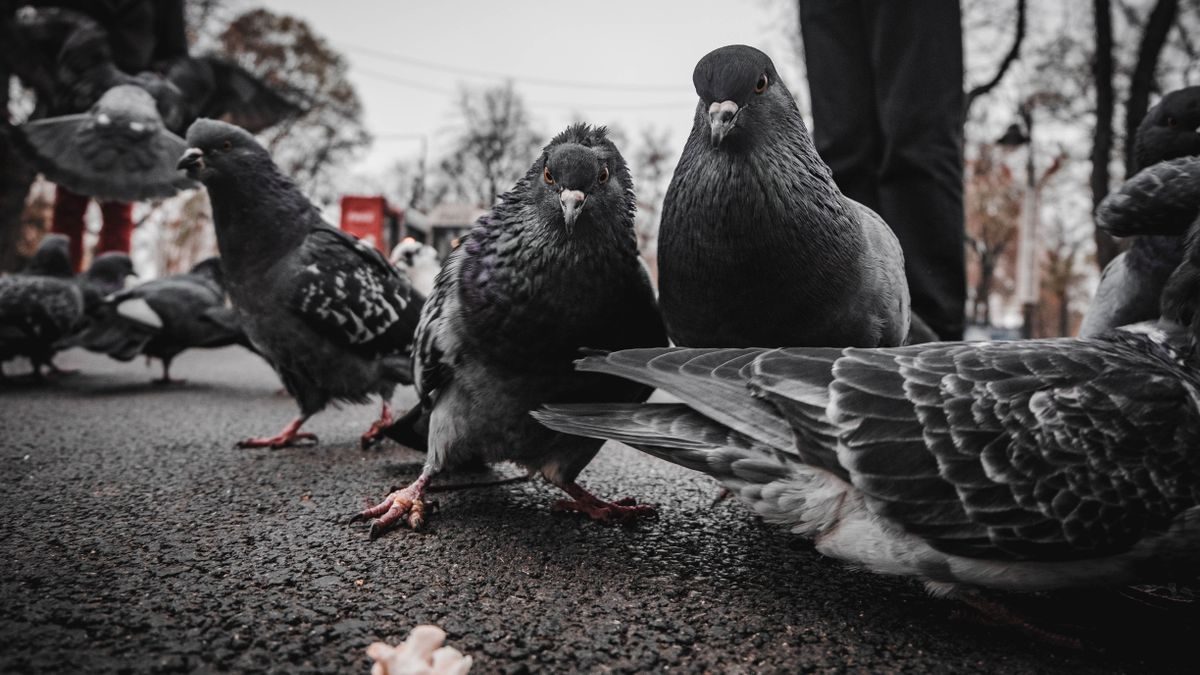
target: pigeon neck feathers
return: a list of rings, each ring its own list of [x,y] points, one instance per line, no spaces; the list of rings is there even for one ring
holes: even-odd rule
[[[317,209],[301,192],[294,182],[269,161],[250,166],[236,174],[219,176],[207,182],[220,255],[225,271],[236,277],[247,265],[259,267],[267,266],[289,251],[299,246],[312,229],[326,226]]]

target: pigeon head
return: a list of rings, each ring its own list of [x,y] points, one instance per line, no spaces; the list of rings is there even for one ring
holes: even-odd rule
[[[96,257],[89,268],[85,273],[85,280],[106,294],[119,290],[123,288],[127,277],[136,276],[130,256],[126,253],[109,251]]]
[[[1185,156],[1200,155],[1200,86],[1191,86],[1168,93],[1149,111],[1139,127],[1135,143],[1135,158],[1139,170],[1163,161]]]
[[[270,173],[276,169],[267,150],[246,130],[228,123],[202,118],[193,123],[188,129],[186,139],[189,147],[179,160],[177,168],[186,171],[189,177],[210,185],[216,182],[236,181],[241,177],[253,174]]]
[[[69,250],[69,239],[66,235],[58,233],[52,233],[46,235],[42,240],[26,268],[24,273],[63,278],[70,278],[73,274]]]
[[[731,45],[711,51],[698,62],[693,73],[693,83],[700,100],[698,119],[703,115],[709,128],[711,144],[719,148],[730,139],[748,135],[756,127],[770,123],[775,116],[794,114],[795,106],[790,93],[780,79],[770,58],[760,50],[744,45]]]
[[[601,222],[623,222],[625,214],[631,216],[633,211],[632,181],[626,164],[615,145],[607,136],[606,128],[576,124],[554,137],[531,168],[528,177],[539,211],[547,222],[561,223],[568,234],[573,234],[576,227]]]

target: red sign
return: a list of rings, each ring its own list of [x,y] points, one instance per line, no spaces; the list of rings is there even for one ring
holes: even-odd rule
[[[383,197],[343,196],[341,202],[340,228],[377,248],[386,255],[388,253],[384,229],[384,217],[387,206],[386,201]]]

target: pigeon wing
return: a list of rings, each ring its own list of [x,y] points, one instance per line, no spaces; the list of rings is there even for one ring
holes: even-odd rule
[[[298,271],[290,307],[326,337],[351,351],[370,357],[408,351],[423,300],[411,288],[406,278],[386,261],[377,250],[345,233],[330,227],[320,226],[312,230],[298,252]]]
[[[1107,196],[1096,209],[1096,226],[1114,236],[1149,235],[1181,235],[1195,222],[1200,210],[1200,157],[1184,157],[1152,165],[1128,180],[1117,190]]]

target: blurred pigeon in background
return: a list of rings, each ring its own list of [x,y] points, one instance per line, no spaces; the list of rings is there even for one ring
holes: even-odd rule
[[[910,331],[910,303],[902,251],[892,230],[870,209],[842,195],[814,147],[795,103],[768,56],[753,47],[738,45],[719,48],[699,60],[692,79],[699,98],[694,124],[665,197],[658,246],[660,300],[668,331],[676,344],[690,346],[887,346],[903,344]]]
[[[188,148],[178,165],[207,186],[226,287],[246,334],[279,375],[287,391],[297,400],[301,414],[276,436],[243,440],[241,447],[284,447],[315,436],[298,431],[305,420],[333,401],[366,403],[373,394],[383,398],[381,418],[361,438],[365,446],[378,439],[381,427],[392,421],[389,403],[396,384],[412,382],[410,350],[423,299],[412,290],[408,280],[375,249],[324,223],[318,210],[277,167],[266,150],[247,131],[226,123],[202,118],[187,131]]]
[[[117,201],[134,201],[167,197],[196,184],[180,175],[174,165],[187,146],[182,139],[165,129],[153,99],[144,89],[134,85],[120,85],[107,91],[87,113],[50,118],[23,124],[22,130],[37,165],[47,178],[77,193]]]
[[[162,360],[162,377],[155,383],[167,384],[181,381],[171,379],[169,372],[172,360],[183,351],[193,348],[215,348],[238,344],[253,349],[240,325],[233,309],[226,305],[226,295],[219,259],[213,256],[198,263],[189,272],[156,279],[110,295],[91,314],[90,326],[76,341],[82,346],[121,361],[128,361],[141,354]]]
[[[1189,177],[1185,174],[1145,174],[1145,170],[1170,159],[1200,155],[1200,85],[1169,92],[1149,111],[1139,127],[1135,142],[1135,158],[1141,171],[1117,191],[1117,200],[1111,194],[1096,211],[1097,226],[1117,236],[1144,235],[1134,239],[1129,249],[1115,257],[1104,269],[1097,289],[1079,330],[1079,337],[1091,337],[1118,326],[1154,319],[1159,316],[1159,299],[1168,279],[1183,258],[1183,242],[1175,236],[1155,236],[1152,231],[1164,229],[1153,222],[1139,223],[1142,218],[1177,220],[1181,214],[1173,215],[1172,199],[1186,198],[1188,185],[1171,182]]]
[[[61,278],[69,278],[73,276],[73,267],[69,252],[69,239],[64,235],[50,232],[43,237],[34,254],[22,271],[23,274],[46,276]]]
[[[180,134],[194,121],[201,118],[221,119],[241,127],[252,133],[257,133],[303,113],[305,109],[245,69],[225,59],[211,55],[179,59],[167,70],[166,79],[181,92],[183,105]],[[290,96],[299,97],[298,93],[292,92]]]
[[[406,273],[415,290],[425,296],[429,295],[432,291],[435,279],[442,265],[435,248],[417,241],[411,237],[407,237],[394,247],[389,258],[390,262]]]
[[[1200,404],[1196,363],[1185,360],[1194,336],[1176,324],[1141,332],[1115,331],[1094,339],[951,343],[872,349],[724,349],[631,350],[581,360],[582,371],[619,375],[677,396],[683,403],[549,406],[535,417],[557,431],[623,441],[647,453],[715,477],[760,516],[815,539],[819,552],[879,573],[918,577],[935,595],[973,586],[1029,591],[1194,578],[1200,554]]]
[[[0,277],[0,364],[15,357],[28,357],[33,365],[33,375],[40,379],[43,365],[56,373],[61,372],[51,360],[58,351],[72,346],[75,335],[87,325],[87,313],[95,307],[103,297],[121,288],[134,269],[127,254],[111,252],[99,256],[85,273],[75,278],[22,274]]]
[[[580,124],[569,127],[552,139],[521,180],[480,221],[449,258],[422,313],[414,362],[418,392],[429,415],[428,455],[422,473],[412,484],[387,496],[383,502],[356,515],[355,520],[377,518],[370,529],[373,538],[400,522],[418,529],[424,521],[426,485],[443,470],[481,459],[488,462],[510,461],[539,473],[572,497],[556,507],[577,511],[599,520],[622,521],[653,510],[626,499],[612,504],[588,492],[575,481],[603,443],[554,433],[537,424],[528,413],[546,402],[645,401],[651,389],[614,378],[575,373],[572,364],[582,348],[614,349],[667,343],[650,280],[639,259],[633,226],[634,194],[627,165],[604,129]],[[411,415],[396,425],[408,425]]]

